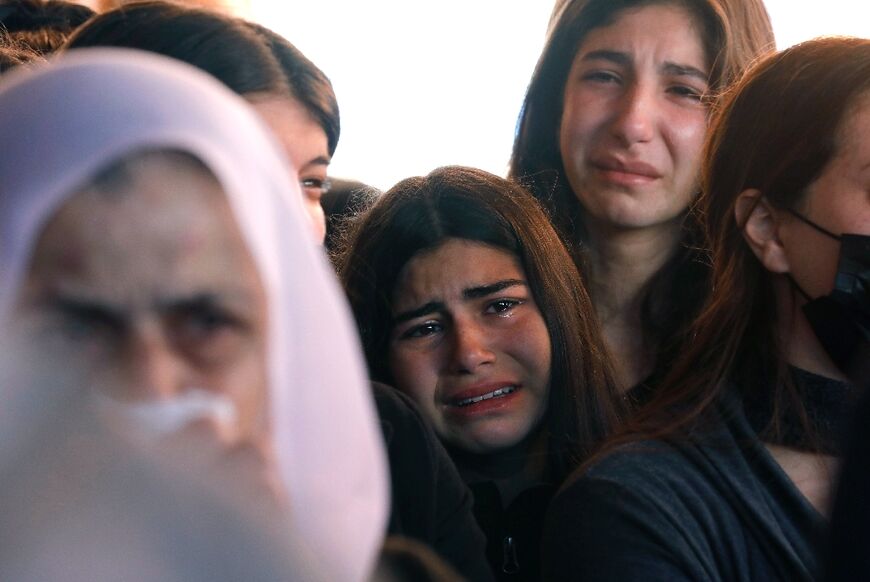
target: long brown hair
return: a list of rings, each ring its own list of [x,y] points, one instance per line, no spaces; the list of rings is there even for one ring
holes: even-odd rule
[[[745,241],[734,211],[739,194],[748,189],[758,189],[772,206],[785,209],[799,207],[809,186],[817,179],[839,149],[844,122],[857,103],[870,96],[870,40],[855,38],[824,38],[802,43],[763,60],[730,91],[713,119],[702,174],[704,192],[697,209],[705,224],[713,261],[713,292],[689,332],[690,339],[652,402],[634,420],[625,433],[648,437],[662,437],[697,424],[732,382],[737,386],[758,386],[760,377],[772,392],[773,418],[768,430],[772,436],[779,432],[785,410],[795,411],[811,433],[799,388],[790,380],[785,354],[777,333],[778,313],[772,278]],[[663,424],[662,417],[679,407],[681,412]]]
[[[519,118],[510,167],[510,178],[524,183],[549,211],[559,231],[571,244],[571,251],[579,267],[583,269],[582,249],[586,238],[582,219],[583,209],[567,180],[558,140],[566,82],[577,50],[591,31],[610,24],[625,10],[651,5],[670,4],[685,8],[697,23],[705,53],[710,67],[709,100],[732,83],[753,60],[774,48],[774,38],[769,18],[761,0],[568,0],[555,22],[532,77]],[[670,360],[670,349],[678,333],[696,313],[707,292],[707,267],[695,251],[703,239],[700,227],[692,216],[685,217],[683,238],[677,251],[647,285],[642,310],[643,330],[652,345],[659,345],[659,360]]]
[[[616,423],[618,412],[617,389],[592,304],[573,262],[542,208],[522,187],[479,169],[446,166],[423,177],[407,178],[382,195],[371,209],[353,224],[336,263],[358,324],[372,379],[388,383],[392,381],[388,364],[388,342],[392,326],[392,296],[403,268],[415,255],[443,244],[449,237],[477,241],[514,255],[523,269],[531,292],[547,326],[552,347],[551,385],[546,424],[553,454],[550,469],[560,479],[592,450]]]

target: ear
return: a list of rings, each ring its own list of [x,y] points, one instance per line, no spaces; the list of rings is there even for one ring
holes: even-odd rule
[[[776,273],[788,273],[790,269],[787,255],[778,234],[780,225],[777,212],[757,189],[746,189],[738,197],[735,207],[735,216],[738,225],[742,225],[743,236],[752,251],[767,270]]]

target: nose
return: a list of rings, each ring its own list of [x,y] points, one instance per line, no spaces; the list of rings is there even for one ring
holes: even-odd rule
[[[655,117],[657,113],[657,105],[654,91],[650,88],[638,83],[629,87],[622,97],[612,123],[612,133],[624,147],[629,147],[637,143],[649,142],[653,138],[655,126]]]
[[[158,325],[143,325],[141,329],[135,331],[127,358],[129,386],[121,388],[129,391],[130,396],[137,399],[156,400],[165,400],[173,398],[195,382],[190,373],[189,368],[182,354],[178,353]]]
[[[477,322],[469,321],[455,321],[453,332],[453,349],[452,360],[454,371],[458,373],[472,373],[482,366],[495,362],[495,353],[491,346],[491,342],[486,329]]]

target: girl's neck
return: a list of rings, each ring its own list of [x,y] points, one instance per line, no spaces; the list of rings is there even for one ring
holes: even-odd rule
[[[681,235],[681,220],[675,220],[666,224],[643,229],[614,229],[587,222],[587,242],[584,256],[585,264],[586,284],[597,313],[623,390],[627,390],[636,385],[651,373],[655,363],[655,353],[657,346],[649,345],[642,323],[642,308],[647,284],[677,251]]]

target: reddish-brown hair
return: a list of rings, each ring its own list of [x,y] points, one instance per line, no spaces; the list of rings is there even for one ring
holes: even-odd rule
[[[807,190],[839,150],[845,122],[856,106],[867,103],[870,96],[870,39],[848,38],[824,38],[802,43],[763,60],[742,79],[726,97],[713,119],[702,174],[704,193],[696,208],[704,222],[713,262],[713,292],[690,329],[690,339],[654,399],[617,440],[666,436],[698,423],[731,382],[737,386],[757,386],[761,377],[772,392],[774,417],[768,430],[777,432],[786,408],[807,419],[801,395],[788,376],[786,358],[778,335],[777,304],[771,276],[748,247],[734,211],[739,194],[748,189],[758,189],[769,203],[778,208],[799,208]],[[680,413],[663,423],[662,418],[679,407]]]

